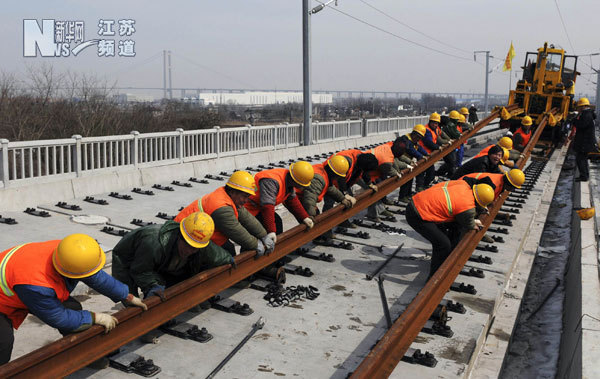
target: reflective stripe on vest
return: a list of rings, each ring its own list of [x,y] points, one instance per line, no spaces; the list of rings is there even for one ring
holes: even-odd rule
[[[451,200],[450,195],[447,188],[449,183],[451,182],[447,181],[444,185],[443,187],[443,191],[446,198],[447,205],[449,214],[451,216],[453,215],[452,204]]]
[[[0,263],[0,287],[5,295],[10,297],[14,295],[13,291],[10,288],[8,283],[6,279],[6,267],[11,256],[19,249],[26,244],[22,244],[14,248],[7,253],[4,257]]]

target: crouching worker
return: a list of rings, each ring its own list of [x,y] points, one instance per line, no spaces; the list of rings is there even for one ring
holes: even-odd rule
[[[236,253],[232,241],[240,246],[242,251],[255,250],[259,252],[271,252],[274,248],[275,243],[273,239],[267,236],[266,230],[256,218],[244,207],[250,196],[255,195],[256,187],[255,181],[252,175],[245,171],[236,171],[231,176],[225,186],[219,188],[188,205],[175,217],[174,222],[180,222],[190,214],[199,211],[205,212],[214,220],[215,230],[212,236],[211,241],[229,251],[233,257]]]
[[[64,335],[85,330],[95,324],[103,326],[107,332],[116,326],[118,320],[111,315],[83,310],[80,302],[69,296],[80,280],[93,289],[117,302],[122,301],[126,304],[139,307],[146,310],[146,305],[138,298],[128,291],[128,287],[102,270],[106,260],[106,255],[94,239],[83,234],[72,234],[61,240],[28,243],[0,252],[0,365],[9,362],[12,351],[14,339],[14,329],[18,329],[28,314],[31,313],[47,324],[55,328]]]
[[[136,229],[125,235],[113,249],[113,276],[128,285],[131,293],[137,294],[140,287],[146,298],[153,295],[164,298],[164,289],[209,268],[233,263],[233,258],[228,251],[210,241],[214,230],[214,224],[212,219],[208,214],[201,212],[194,212],[180,222],[168,221],[161,225],[150,225]]]
[[[483,224],[477,219],[478,207],[482,211],[494,198],[494,190],[489,184],[477,184],[472,187],[464,180],[442,182],[413,196],[406,209],[406,220],[413,229],[432,244],[432,255],[430,267],[429,278],[433,275],[451,253],[453,246],[450,238],[443,230],[446,223],[456,222],[460,228],[461,238],[468,230],[478,230]]]

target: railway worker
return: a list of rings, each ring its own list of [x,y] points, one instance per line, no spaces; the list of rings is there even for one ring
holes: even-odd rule
[[[352,207],[356,202],[355,197],[342,193],[345,189],[345,180],[349,167],[349,163],[345,156],[338,155],[334,155],[323,163],[313,165],[314,177],[309,187],[296,191],[304,208],[309,216],[315,217],[319,212],[317,204],[327,198],[329,198],[328,204],[337,202],[348,208]]]
[[[457,110],[452,110],[448,116],[448,121],[442,127],[442,129],[450,139],[448,142],[451,143],[456,139],[460,138],[461,134],[458,129],[457,126],[460,119],[460,114]],[[441,167],[437,170],[436,175],[440,176],[444,176],[451,177],[456,169],[456,152],[452,151],[443,158],[444,162]]]
[[[255,175],[255,179],[257,186],[256,194],[251,196],[249,200],[245,205],[249,212],[257,218],[264,226],[270,239],[276,242],[276,235],[283,232],[283,222],[279,215],[275,212],[275,206],[282,204],[293,214],[298,221],[305,224],[309,229],[313,227],[314,223],[313,219],[309,216],[296,195],[295,188],[304,188],[309,187],[314,176],[314,168],[307,162],[303,161],[299,161],[292,164],[289,169],[280,168],[264,170]]]
[[[530,116],[524,116],[521,121],[521,125],[513,134],[513,145],[514,149],[522,153],[527,145],[530,139],[532,134],[531,129],[533,123]]]
[[[267,232],[260,222],[244,207],[251,195],[255,195],[256,185],[253,176],[245,171],[236,171],[230,177],[226,185],[196,200],[179,212],[173,221],[180,222],[191,213],[201,211],[210,215],[214,222],[215,228],[211,241],[229,251],[233,257],[236,253],[233,243],[240,245],[241,251],[254,250],[268,253],[273,251],[275,243],[271,236],[267,237]]]
[[[472,187],[464,179],[439,183],[424,191],[418,193],[413,196],[406,209],[406,220],[413,229],[432,244],[432,256],[430,266],[429,279],[435,273],[452,251],[453,244],[449,236],[443,231],[445,224],[452,223],[458,224],[461,236],[470,230],[477,230],[483,226],[477,218],[478,213],[484,212],[486,206],[494,200],[494,190],[489,184],[477,184]]]
[[[398,137],[394,143],[403,144],[405,147],[406,154],[415,162],[423,158],[426,160],[429,158],[429,153],[418,144],[421,138],[425,136],[426,128],[423,124],[417,124],[410,133],[399,137]],[[432,164],[425,172],[418,175],[416,179],[416,191],[419,192],[428,187],[435,176],[435,169]],[[412,189],[412,179],[401,187],[399,193],[399,201],[406,203],[409,201]]]
[[[467,119],[465,115],[461,113],[457,126],[457,130],[461,133],[461,135],[467,131],[473,129],[466,121]],[[456,149],[456,160],[455,167],[458,167],[462,164],[464,156],[464,147],[465,143],[462,143],[458,149]],[[468,116],[468,111],[465,107],[461,108],[461,112],[466,111]]]
[[[208,214],[201,212],[196,212],[187,216],[179,223],[172,221],[168,221],[161,225],[150,225],[136,229],[126,234],[113,249],[113,260],[112,264],[113,276],[129,286],[129,291],[135,295],[141,289],[146,298],[155,295],[164,298],[164,289],[209,268],[233,263],[233,258],[228,251],[211,241],[214,229],[213,219]]]
[[[418,145],[422,147],[429,155],[434,151],[438,150],[442,148],[441,146],[448,142],[450,138],[442,131],[439,125],[441,121],[441,116],[435,112],[430,115],[428,123],[425,127],[425,135],[419,140]]]
[[[516,154],[516,158],[518,158],[520,154],[517,150],[512,150],[513,144],[512,139],[506,136],[501,138],[496,145],[503,149],[503,156],[501,160],[501,164],[505,166],[510,168],[514,167],[514,162],[512,159]],[[495,145],[492,144],[483,149],[476,155],[472,158],[476,158],[487,155],[488,151]],[[511,155],[511,150],[515,152]]]
[[[502,173],[501,169],[498,166],[505,154],[505,151],[501,146],[495,145],[488,150],[487,155],[472,159],[467,162],[457,169],[451,179],[455,180],[465,175],[476,172],[497,173]]]
[[[468,121],[471,125],[475,125],[478,121],[477,111],[478,111],[474,104],[471,104],[469,111]]]
[[[494,199],[498,198],[501,193],[505,190],[510,192],[516,189],[520,189],[525,181],[525,176],[522,170],[518,169],[512,169],[504,173],[473,173],[462,176],[460,179],[467,178],[473,178],[479,180],[486,178],[489,178],[494,185]]]
[[[7,363],[10,359],[14,340],[14,329],[18,329],[28,314],[32,313],[45,323],[57,329],[64,335],[85,330],[95,324],[103,326],[107,332],[116,327],[117,321],[112,315],[84,310],[79,302],[69,295],[80,281],[116,302],[121,300],[126,304],[139,307],[146,310],[146,305],[137,297],[128,291],[128,287],[102,270],[106,259],[105,253],[94,239],[84,234],[72,234],[60,240],[28,243],[13,247],[0,253],[0,365]]]
[[[578,114],[573,121],[573,125],[576,129],[573,144],[573,148],[576,153],[576,161],[579,172],[579,176],[575,180],[580,181],[587,182],[589,178],[588,153],[593,152],[598,150],[595,135],[594,121],[596,117],[595,112],[591,109],[589,101],[587,98],[583,97],[578,100],[577,105]]]

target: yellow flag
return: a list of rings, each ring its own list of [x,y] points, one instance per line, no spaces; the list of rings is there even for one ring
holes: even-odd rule
[[[503,67],[503,71],[511,71],[512,69],[512,60],[516,55],[512,42],[511,43],[511,44],[504,63]]]

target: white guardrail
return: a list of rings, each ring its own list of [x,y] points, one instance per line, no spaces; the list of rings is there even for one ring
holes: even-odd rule
[[[78,135],[65,139],[13,142],[0,138],[0,187],[7,187],[12,184],[31,182],[41,177],[72,178],[99,171],[143,167],[157,166],[271,150],[300,146],[303,140],[303,133],[301,124],[285,124],[276,125],[223,128],[216,126],[211,129],[186,131],[179,129],[172,132],[148,133],[142,134],[136,131],[126,135],[95,137],[83,137]],[[388,133],[412,128],[416,124],[427,122],[428,116],[407,117],[323,122],[315,122],[312,126],[313,143],[316,144]]]

